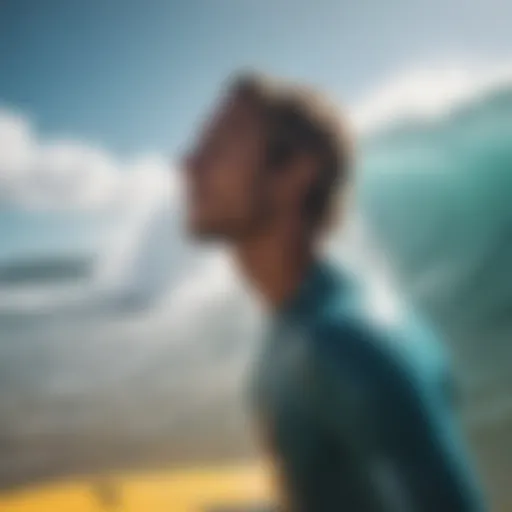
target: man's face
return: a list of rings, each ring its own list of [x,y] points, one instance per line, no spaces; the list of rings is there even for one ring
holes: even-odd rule
[[[254,106],[239,98],[230,97],[223,101],[206,124],[197,143],[185,161],[186,185],[188,205],[188,228],[191,233],[201,238],[220,238],[232,241],[250,233],[260,225],[265,215],[264,187],[262,170],[264,147],[263,126]]]

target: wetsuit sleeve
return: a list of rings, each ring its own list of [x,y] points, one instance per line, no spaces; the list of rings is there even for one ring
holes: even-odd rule
[[[360,462],[359,469],[363,478],[368,478],[367,486],[377,497],[380,505],[374,510],[387,510],[395,512],[479,512],[485,510],[477,484],[466,456],[466,451],[449,402],[440,392],[441,387],[429,389],[414,372],[413,368],[379,348],[380,339],[372,339],[373,334],[367,329],[349,329],[345,325],[329,333],[331,346],[346,347],[341,350],[332,350],[329,359],[323,366],[325,384],[330,386],[325,391],[330,397],[330,405],[324,408],[324,416],[342,444],[349,444],[356,447]],[[367,395],[358,399],[364,401],[371,409],[358,402],[357,388],[363,386]],[[360,416],[347,424],[347,417],[350,413]],[[352,403],[350,407],[350,386],[354,386]]]
[[[401,433],[396,438],[396,451],[389,456],[390,471],[394,471],[398,482],[402,484],[405,501],[412,504],[412,510],[425,511],[447,511],[474,512],[483,510],[482,501],[477,490],[477,485],[468,459],[460,430],[456,424],[454,413],[445,397],[435,393],[435,390],[421,389],[420,384],[414,385],[414,375],[408,376],[404,373],[398,371],[394,378],[393,388],[385,409],[380,413],[396,419],[389,421],[389,427]]]

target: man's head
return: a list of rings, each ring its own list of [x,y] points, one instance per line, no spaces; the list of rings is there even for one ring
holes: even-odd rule
[[[312,89],[277,82],[251,74],[236,77],[229,86],[227,92],[206,125],[195,147],[187,157],[185,165],[188,200],[188,222],[190,231],[196,236],[238,241],[287,222],[300,222],[305,229],[318,230],[326,220],[335,201],[336,190],[346,190],[351,168],[352,148],[346,129],[334,107]]]

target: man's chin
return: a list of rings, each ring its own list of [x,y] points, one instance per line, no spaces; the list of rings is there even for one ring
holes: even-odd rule
[[[186,229],[186,232],[189,238],[196,242],[200,242],[204,243],[211,242],[222,242],[229,241],[230,237],[225,233],[221,230],[209,225],[188,222]]]
[[[186,232],[189,238],[198,242],[218,242],[226,244],[230,244],[239,242],[244,239],[251,236],[257,231],[254,225],[235,222],[201,222],[188,218],[186,224]]]

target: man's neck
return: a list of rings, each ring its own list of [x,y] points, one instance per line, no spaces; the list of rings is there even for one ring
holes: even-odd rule
[[[294,296],[304,279],[313,260],[313,244],[311,240],[297,233],[288,233],[286,237],[279,233],[266,233],[242,242],[236,246],[236,258],[244,274],[263,297],[266,303],[273,309],[277,309]]]

